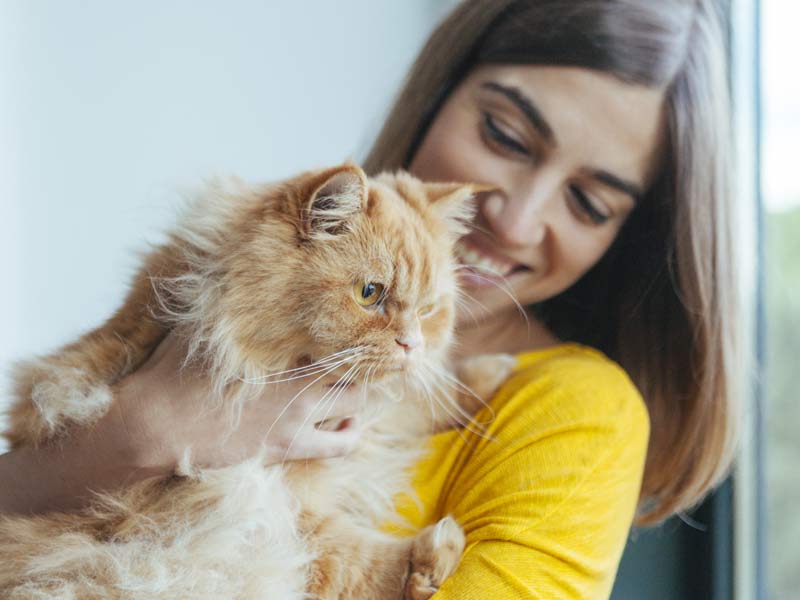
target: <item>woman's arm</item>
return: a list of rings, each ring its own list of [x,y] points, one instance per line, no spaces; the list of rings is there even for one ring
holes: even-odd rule
[[[194,467],[217,468],[234,464],[262,452],[266,463],[345,454],[355,447],[360,432],[351,419],[350,426],[335,432],[319,429],[314,425],[325,416],[332,419],[355,415],[360,394],[355,391],[343,394],[329,415],[322,414],[317,403],[325,391],[319,383],[297,396],[313,378],[262,386],[261,395],[256,401],[246,403],[237,428],[231,429],[225,408],[211,409],[206,402],[209,382],[204,374],[191,367],[181,368],[185,350],[174,336],[169,336],[141,368],[114,386],[114,401],[108,413],[91,428],[72,430],[68,436],[40,448],[27,447],[16,449],[0,456],[0,513],[37,513],[75,509],[85,505],[93,491],[110,490],[148,477],[170,475],[188,451]],[[287,410],[287,402],[295,398]]]
[[[85,502],[90,484],[109,489],[122,483],[131,475],[123,468],[116,470],[110,466],[116,462],[113,457],[108,459],[105,467],[97,464],[98,453],[90,436],[75,436],[59,446],[39,448],[25,447],[0,455],[0,478],[3,482],[0,492],[0,513],[5,514],[41,513],[54,510],[67,510],[78,507]]]
[[[420,527],[450,514],[464,527],[468,544],[456,572],[446,580],[434,598],[444,600],[560,598],[578,600],[608,597],[638,500],[649,431],[648,413],[638,392],[621,369],[600,354],[578,346],[568,345],[522,356],[519,369],[491,402],[496,414],[482,440],[468,432],[440,434],[433,439],[433,453],[418,468],[415,485],[422,502],[422,513],[411,503],[401,506],[401,513]]]

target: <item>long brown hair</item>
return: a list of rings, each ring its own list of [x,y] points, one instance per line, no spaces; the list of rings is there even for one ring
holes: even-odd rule
[[[734,455],[739,411],[732,384],[736,365],[736,285],[731,241],[732,213],[729,174],[729,107],[722,17],[710,0],[466,0],[436,29],[419,56],[365,164],[368,172],[407,167],[443,102],[471,69],[480,64],[493,63],[575,66],[606,72],[627,83],[666,89],[667,139],[663,170],[644,201],[630,217],[607,254],[583,278],[565,292],[532,308],[559,337],[597,347],[624,366],[649,406],[652,433],[643,483],[638,523],[650,524],[697,503],[727,472]]]

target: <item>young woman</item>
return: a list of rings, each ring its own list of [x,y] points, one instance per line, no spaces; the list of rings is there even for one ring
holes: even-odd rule
[[[496,416],[488,428],[495,441],[469,444],[451,432],[437,435],[415,478],[422,505],[400,503],[399,511],[417,526],[452,513],[465,528],[469,544],[458,570],[437,593],[437,598],[607,597],[632,518],[649,524],[696,503],[725,474],[733,454],[737,413],[730,386],[736,347],[728,183],[728,108],[722,26],[710,0],[467,0],[433,34],[416,63],[365,165],[369,172],[405,167],[423,179],[479,181],[498,188],[481,196],[474,230],[460,243],[467,303],[458,320],[460,355],[499,351],[519,353],[519,369],[492,403]],[[73,438],[63,449],[22,450],[0,457],[0,468],[11,485],[0,497],[4,511],[41,510],[79,505],[89,487],[110,487],[142,476],[169,472],[186,445],[208,467],[228,464],[255,452],[276,415],[252,409],[229,439],[213,417],[197,418],[194,408],[205,390],[202,373],[177,375],[182,349],[169,337],[144,367],[120,383],[114,409],[95,430]],[[344,453],[357,441],[357,431],[324,432],[308,424],[292,444],[293,458]],[[286,415],[271,443],[277,460],[315,403],[311,396],[294,414]],[[350,410],[346,402],[337,408],[342,417]]]

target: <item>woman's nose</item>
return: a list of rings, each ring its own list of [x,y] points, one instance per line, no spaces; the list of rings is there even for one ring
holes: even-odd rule
[[[539,194],[533,193],[516,193],[496,192],[486,198],[482,205],[482,211],[492,230],[502,244],[517,247],[534,246],[540,244],[545,237],[548,225],[548,220],[546,212],[547,198],[541,195],[542,189]]]

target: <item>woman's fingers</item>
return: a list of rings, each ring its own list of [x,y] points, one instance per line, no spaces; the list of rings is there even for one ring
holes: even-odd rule
[[[285,460],[298,460],[334,457],[349,454],[356,447],[361,435],[361,431],[354,419],[347,419],[341,422],[345,426],[335,431],[330,431],[312,426],[304,429],[287,448],[284,454]]]
[[[268,401],[278,402],[286,407],[285,415],[290,419],[308,419],[311,423],[328,418],[338,418],[355,415],[363,410],[366,397],[361,386],[352,386],[347,389],[338,389],[318,383],[298,390],[295,386],[283,388],[276,387]]]
[[[362,414],[364,409],[364,400],[363,395],[354,391],[348,390],[333,400],[316,404],[309,409],[309,421],[315,424],[320,428],[320,424],[325,423],[321,428],[329,430],[335,429],[337,422],[347,418],[353,418]]]
[[[184,365],[187,349],[182,339],[173,332],[164,339],[143,367],[130,377],[136,380],[144,398],[154,400],[148,404],[159,407],[153,427],[155,439],[168,438],[170,456],[166,462],[177,462],[184,447],[192,447],[192,459],[202,467],[219,467],[236,463],[258,452],[259,447],[266,446],[271,461],[320,458],[348,454],[356,445],[361,434],[352,419],[361,414],[365,396],[363,386],[338,387],[336,376],[327,374],[318,380],[315,375],[280,381],[273,378],[249,382],[260,395],[243,403],[243,412],[236,425],[228,422],[227,406],[212,407],[208,401],[211,381],[208,373],[194,365]],[[135,411],[151,415],[152,411],[142,406],[143,402],[132,402]],[[168,402],[158,402],[156,398],[166,398]]]

